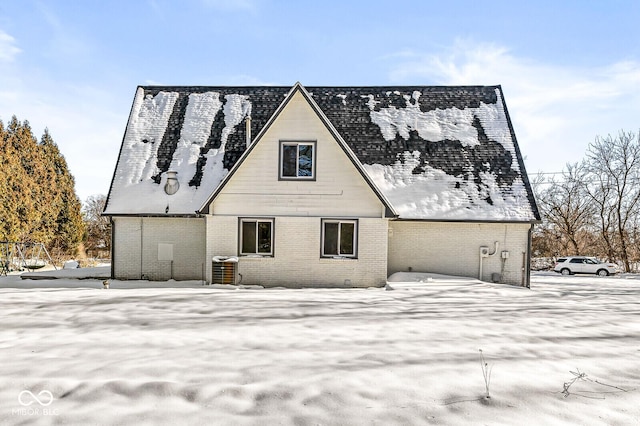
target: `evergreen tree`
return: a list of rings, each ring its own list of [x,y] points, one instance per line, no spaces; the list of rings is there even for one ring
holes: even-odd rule
[[[41,198],[51,203],[51,208],[48,213],[54,220],[52,244],[66,251],[74,250],[81,241],[85,232],[85,227],[81,213],[81,203],[75,193],[75,181],[69,170],[65,159],[50,135],[46,128],[40,143],[43,162],[49,166],[45,176],[49,179],[45,187],[47,193],[41,194]]]
[[[4,128],[4,124],[0,121],[0,240],[12,240],[16,239],[16,232],[19,228],[20,224],[19,216],[17,211],[18,207],[16,199],[17,195],[20,191],[20,180],[16,177],[16,173],[22,170],[19,163],[19,158],[12,144],[10,143],[8,130]]]
[[[32,178],[37,152],[37,142],[33,136],[28,122],[21,123],[13,116],[3,136],[4,141],[3,156],[6,160],[6,168],[3,167],[6,177],[1,183],[6,188],[1,192],[5,195],[2,210],[3,221],[6,221],[5,239],[19,241],[28,241],[32,231],[33,225],[38,223],[40,219],[40,213],[35,207]]]
[[[40,242],[69,252],[74,250],[82,239],[85,229],[81,214],[81,204],[75,193],[75,182],[68,169],[66,160],[46,129],[39,143],[32,133],[28,120],[20,123],[14,115],[6,128],[0,120],[0,240],[34,242]]]

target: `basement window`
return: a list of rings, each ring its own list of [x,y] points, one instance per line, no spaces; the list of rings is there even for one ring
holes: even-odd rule
[[[282,180],[296,179],[297,180],[315,180],[315,160],[316,142],[290,142],[280,141],[280,169],[279,178]]]
[[[322,219],[322,236],[321,240],[322,246],[322,257],[343,258],[341,257],[353,258],[357,258],[357,244],[358,224],[357,220]]]
[[[240,248],[239,255],[250,255],[273,256],[273,235],[274,219],[241,218],[239,226],[239,244]]]

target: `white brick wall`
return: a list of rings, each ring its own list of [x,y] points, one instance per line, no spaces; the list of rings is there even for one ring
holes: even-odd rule
[[[274,256],[261,258],[240,257],[238,271],[242,276],[242,284],[252,284],[270,286],[311,287],[338,286],[358,287],[381,286],[386,282],[387,260],[386,252],[388,220],[379,218],[361,218],[358,222],[358,259],[325,259],[320,257],[321,217],[275,217],[274,228]],[[238,255],[238,216],[208,216],[207,221],[208,248],[207,255],[209,262],[207,269],[208,282],[211,282],[211,258],[217,255]]]
[[[434,222],[390,221],[388,266],[390,275],[395,272],[406,271],[410,268],[414,271],[429,272],[479,278],[479,246],[488,246],[491,254],[494,250],[496,240],[499,244],[497,255],[483,259],[483,281],[491,281],[493,273],[502,273],[502,282],[517,285],[522,285],[523,255],[527,250],[529,224],[454,223]],[[499,253],[504,250],[509,251],[509,258],[503,263]]]
[[[302,95],[298,93],[292,99],[227,183],[211,206],[211,215],[207,217],[207,278],[211,281],[211,260],[213,256],[238,255],[238,217],[274,218],[274,256],[262,258],[241,257],[237,268],[244,284],[259,284],[267,286],[285,285],[294,287],[311,286],[381,286],[387,281],[387,240],[388,220],[383,218],[384,206]],[[324,259],[320,257],[321,218],[339,218],[358,219],[358,259]],[[315,156],[316,176],[314,181],[279,180],[279,152],[281,140],[312,141],[316,143]]]
[[[320,257],[321,217],[284,217],[276,216],[274,224],[274,256],[265,258],[241,258],[237,269],[242,276],[242,283],[272,286],[312,287],[317,286],[345,286],[345,281],[355,287],[382,286],[387,276],[395,272],[408,270],[477,277],[479,272],[479,246],[488,246],[493,253],[495,240],[499,243],[498,254],[483,260],[483,280],[491,281],[492,273],[502,273],[503,282],[518,285],[522,283],[523,254],[527,249],[528,224],[448,223],[431,222],[391,221],[380,218],[359,218],[358,223],[358,260],[324,259]],[[114,217],[116,254],[113,259],[116,279],[140,279],[143,275],[152,280],[166,280],[171,278],[171,262],[158,260],[158,244],[172,244],[174,260],[173,278],[177,280],[200,280],[204,265],[206,281],[211,282],[211,263],[213,255],[238,255],[238,216],[208,216],[204,218],[144,218]],[[499,254],[504,250],[509,251],[509,257],[503,264]]]
[[[114,244],[115,252],[113,260],[115,279],[141,279],[143,276],[152,280],[167,280],[172,277],[177,280],[199,280],[203,277],[205,262],[205,218],[164,218],[114,217]],[[170,261],[164,260],[158,260],[158,244],[172,244],[173,256],[173,269]]]

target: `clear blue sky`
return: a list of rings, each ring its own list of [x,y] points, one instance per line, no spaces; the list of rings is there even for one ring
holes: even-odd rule
[[[14,115],[29,122],[39,138],[47,126],[70,164],[80,198],[107,192],[137,84],[176,85],[291,85],[299,80],[303,85],[502,85],[528,173],[561,171],[565,163],[579,161],[596,135],[616,134],[620,129],[638,132],[640,125],[640,2],[636,0],[524,1],[468,1],[388,0],[384,1],[166,0],[20,0],[0,0],[0,119],[6,123]]]

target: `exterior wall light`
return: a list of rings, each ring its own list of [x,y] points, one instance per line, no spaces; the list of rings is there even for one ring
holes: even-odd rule
[[[166,194],[171,195],[175,194],[179,189],[180,185],[177,179],[177,172],[175,171],[167,171],[167,179],[166,183],[164,187],[164,192],[165,190]]]

